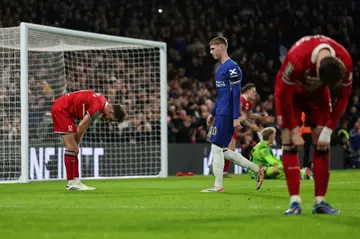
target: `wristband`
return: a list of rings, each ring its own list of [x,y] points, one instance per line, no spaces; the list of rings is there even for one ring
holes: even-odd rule
[[[330,143],[331,139],[331,135],[333,131],[329,128],[325,126],[322,130],[319,137],[318,142]]]

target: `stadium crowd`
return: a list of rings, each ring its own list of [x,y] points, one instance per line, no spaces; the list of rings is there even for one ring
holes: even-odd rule
[[[3,0],[0,9],[0,27],[18,26],[22,21],[86,31],[160,41],[165,41],[168,46],[168,130],[169,142],[184,143],[206,142],[208,130],[206,123],[206,119],[214,103],[216,95],[214,84],[214,73],[216,65],[209,52],[208,41],[215,36],[222,35],[228,38],[230,56],[239,63],[243,71],[243,85],[252,81],[257,86],[258,98],[253,110],[258,113],[274,116],[273,88],[275,75],[287,50],[296,40],[305,35],[322,34],[333,38],[345,46],[352,56],[354,65],[354,93],[340,127],[345,127],[347,132],[356,130],[360,132],[358,120],[360,116],[359,89],[360,61],[358,54],[360,35],[359,6],[356,1],[300,0],[282,0],[274,2],[263,0],[234,1],[214,0],[153,1],[139,0],[134,1],[118,0],[55,0],[51,1],[23,0]],[[39,123],[45,114],[37,115],[40,108],[45,108],[44,103],[57,96],[47,82],[34,77],[29,79],[30,87],[29,99],[31,108],[35,109],[32,119]],[[155,114],[149,109],[139,110],[137,119],[129,124],[134,126],[131,132],[135,132],[140,138],[141,132],[159,130],[159,122],[148,116]],[[4,117],[8,112],[1,111],[1,136],[7,133],[13,137],[18,137],[19,129],[18,117]],[[2,89],[0,93],[0,104],[20,101],[15,99],[10,100],[12,91],[16,90],[16,82],[2,79]],[[246,137],[239,143],[251,144],[257,137],[245,128],[242,133]],[[357,141],[359,132],[351,135],[356,138],[353,148],[360,151]],[[104,82],[110,85],[106,89],[105,95],[111,93],[112,87],[111,83]],[[79,85],[76,78],[67,85]],[[113,131],[113,138],[120,134],[120,131]],[[109,130],[113,125],[103,126]],[[4,77],[4,66],[1,66]]]

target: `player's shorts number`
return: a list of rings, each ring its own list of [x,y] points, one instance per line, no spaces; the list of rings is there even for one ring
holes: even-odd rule
[[[212,135],[216,135],[217,132],[217,128],[214,126],[212,129]]]

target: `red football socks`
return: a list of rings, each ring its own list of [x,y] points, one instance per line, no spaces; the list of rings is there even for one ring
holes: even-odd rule
[[[72,151],[66,150],[65,151],[64,161],[66,169],[67,180],[73,180],[75,176],[74,173],[74,167],[77,157],[76,153]]]
[[[290,152],[284,151],[283,156],[283,165],[289,192],[290,196],[295,195],[299,195],[300,189],[300,165],[297,152]]]
[[[77,156],[76,155],[75,160],[73,166],[73,174],[74,178],[79,178],[79,161]]]
[[[225,162],[223,172],[226,173],[224,172],[228,173],[231,161],[229,160],[225,160]]]
[[[329,172],[330,168],[330,155],[329,151],[324,152],[318,151],[315,150],[313,158],[313,170],[315,185],[315,196],[318,197],[318,196],[325,197],[325,195],[327,191],[330,174]]]

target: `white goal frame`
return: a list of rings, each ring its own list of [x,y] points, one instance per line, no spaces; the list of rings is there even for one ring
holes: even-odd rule
[[[10,181],[15,182],[26,183],[30,181],[40,181],[38,180],[31,180],[29,177],[29,126],[28,89],[28,34],[29,30],[34,30],[71,36],[99,40],[111,41],[115,43],[120,43],[160,48],[160,76],[161,116],[161,171],[156,177],[168,177],[168,151],[167,128],[167,43],[154,41],[107,35],[73,30],[66,29],[62,28],[45,26],[36,24],[22,22],[20,25],[20,67],[21,73],[20,78],[21,82],[20,86],[21,108],[21,175],[18,181]],[[155,176],[147,176],[151,178]]]

